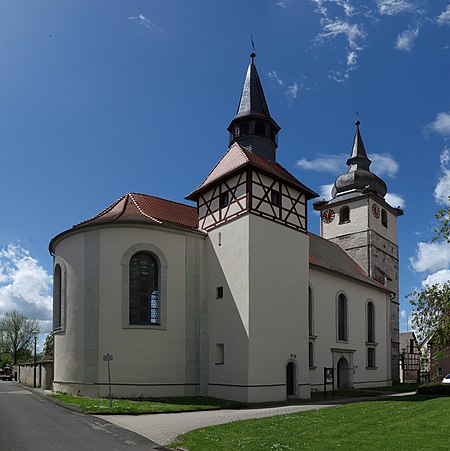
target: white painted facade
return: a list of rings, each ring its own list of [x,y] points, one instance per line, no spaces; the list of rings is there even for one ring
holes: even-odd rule
[[[312,391],[323,390],[325,367],[334,369],[336,388],[382,386],[391,384],[392,300],[390,289],[368,276],[370,270],[356,264],[354,255],[332,243],[343,237],[374,232],[383,247],[397,242],[395,216],[380,197],[378,203],[387,209],[389,228],[379,224],[371,213],[376,197],[367,194],[351,201],[350,221],[322,224],[322,239],[307,233],[307,201],[317,196],[275,161],[278,126],[270,116],[253,62],[253,53],[238,113],[228,129],[232,135],[229,149],[205,180],[188,198],[197,204],[193,207],[137,193],[128,193],[96,216],[53,238],[50,244],[56,274],[54,294],[55,363],[54,390],[91,396],[106,396],[108,391],[107,363],[102,360],[106,353],[112,354],[111,371],[113,396],[135,397],[201,395],[250,402],[282,401],[288,398],[309,398]],[[396,247],[388,263],[383,253],[384,272],[391,261],[396,264]],[[250,108],[255,98],[259,98],[256,112]],[[149,262],[138,266],[137,257]]]

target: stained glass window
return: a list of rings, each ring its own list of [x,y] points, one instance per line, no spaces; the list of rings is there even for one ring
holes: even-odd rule
[[[134,255],[130,261],[129,288],[129,325],[160,325],[159,289],[158,284],[158,264],[155,258],[151,254],[142,252]]]

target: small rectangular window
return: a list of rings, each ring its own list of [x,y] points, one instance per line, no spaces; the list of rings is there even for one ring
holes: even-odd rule
[[[375,368],[375,348],[368,348],[367,351],[367,364],[368,368]]]
[[[229,204],[229,195],[228,191],[226,191],[220,194],[220,198],[219,205],[221,209]]]
[[[311,368],[315,366],[314,363],[314,346],[313,342],[309,342],[309,354],[308,352],[309,360],[309,367]]]
[[[279,191],[273,190],[271,190],[271,203],[276,206],[279,206],[280,204],[280,195]]]
[[[220,286],[216,287],[216,299],[220,299],[223,298],[223,286]]]
[[[224,364],[224,344],[222,343],[220,344],[216,344],[216,358],[215,363],[216,365],[223,364]]]

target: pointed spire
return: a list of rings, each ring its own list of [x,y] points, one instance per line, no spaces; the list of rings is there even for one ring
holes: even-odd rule
[[[348,172],[340,175],[336,180],[332,192],[333,198],[345,194],[356,192],[364,193],[369,190],[374,193],[382,197],[386,196],[387,188],[385,182],[370,171],[371,160],[368,157],[364,146],[359,127],[360,123],[359,119],[355,122],[356,130],[351,155],[347,162],[348,167]]]
[[[270,115],[262,86],[254,61],[256,55],[253,51],[250,56],[251,59],[247,71],[236,115],[231,122],[227,130],[230,132],[230,147],[234,142],[238,142],[241,146],[254,153],[262,157],[272,161],[276,161],[277,135],[280,128]]]
[[[268,106],[264,94],[260,79],[255,66],[254,61],[256,55],[254,52],[250,54],[251,60],[248,68],[237,111],[235,118],[237,118],[253,114],[270,117]]]
[[[364,146],[359,127],[360,123],[359,119],[355,121],[356,129],[352,150],[350,158],[347,160],[347,164],[349,167],[349,172],[361,169],[369,171],[369,167],[371,163],[368,157]]]

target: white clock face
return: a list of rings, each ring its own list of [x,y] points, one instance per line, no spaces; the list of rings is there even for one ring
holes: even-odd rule
[[[330,223],[334,220],[335,216],[335,212],[331,209],[326,209],[328,210],[323,211],[322,216],[322,221],[325,223]]]

